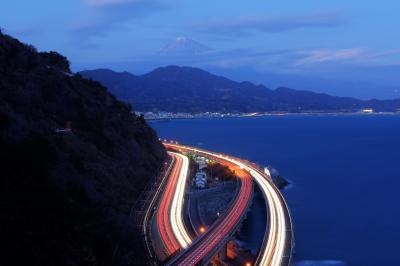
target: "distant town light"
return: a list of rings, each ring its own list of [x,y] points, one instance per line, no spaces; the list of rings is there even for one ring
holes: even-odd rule
[[[365,113],[372,113],[375,111],[372,109],[363,109],[362,112]]]

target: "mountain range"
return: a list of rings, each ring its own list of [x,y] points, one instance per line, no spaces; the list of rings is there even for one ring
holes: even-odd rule
[[[128,72],[117,72],[107,69],[86,70],[79,73],[83,76],[98,81],[108,88],[110,92],[120,99],[131,104],[139,111],[158,111],[195,113],[200,112],[244,113],[249,112],[290,112],[294,113],[305,112],[352,112],[369,108],[379,111],[389,111],[394,112],[400,110],[400,99],[390,100],[361,100],[349,97],[339,97],[326,94],[281,87],[274,90],[270,89],[263,85],[257,85],[250,82],[236,82],[221,76],[217,76],[198,68],[174,66],[167,66],[158,68],[144,75],[135,75]]]

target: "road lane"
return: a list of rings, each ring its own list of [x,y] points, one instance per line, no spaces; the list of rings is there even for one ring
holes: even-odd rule
[[[234,232],[244,216],[251,201],[253,187],[252,186],[252,181],[248,173],[246,173],[239,178],[241,185],[237,196],[226,212],[209,228],[207,228],[206,232],[192,245],[186,250],[170,262],[169,265],[195,265],[200,263],[204,263],[204,259],[209,258],[229,239],[230,235]],[[225,160],[222,161],[231,164]]]
[[[189,164],[189,160],[186,156],[177,153],[169,152],[169,154],[178,158],[182,161],[182,165],[177,179],[175,192],[174,194],[170,211],[170,220],[174,234],[179,243],[181,248],[187,248],[187,246],[191,244],[192,240],[188,233],[184,224],[183,212],[184,210],[184,196],[186,191],[186,187],[188,176]]]
[[[172,231],[171,225],[169,221],[169,209],[170,203],[172,199],[173,194],[172,193],[174,189],[177,177],[182,164],[182,158],[175,158],[175,163],[173,168],[171,172],[160,201],[159,205],[157,209],[157,228],[163,243],[168,255],[174,254],[180,248],[179,244]]]
[[[186,156],[179,154],[170,152],[169,155],[175,159],[175,163],[169,176],[159,203],[156,214],[157,228],[165,249],[168,256],[173,254],[183,248],[186,248],[191,243],[191,239],[184,225],[182,213],[183,213],[184,196],[186,188],[188,173],[189,161]]]
[[[268,216],[269,222],[267,226],[265,238],[257,260],[257,265],[274,266],[282,266],[285,256],[290,256],[286,263],[290,263],[290,259],[292,244],[291,242],[292,238],[291,223],[289,211],[283,197],[272,181],[269,175],[264,174],[252,164],[246,161],[241,160],[237,158],[186,146],[168,143],[164,143],[165,147],[174,149],[193,152],[225,160],[238,166],[242,169],[247,170],[259,185],[265,197],[268,208]],[[290,231],[289,235],[286,231]]]
[[[248,177],[242,177],[241,180],[242,185],[239,193],[237,197],[230,210],[228,210],[227,214],[219,224],[214,228],[210,228],[209,234],[205,234],[201,241],[197,242],[190,252],[174,263],[175,265],[184,266],[189,266],[198,264],[206,257],[211,253],[216,251],[222,242],[228,238],[233,229],[235,229],[237,225],[245,213],[249,203],[251,197],[252,189],[251,179]]]

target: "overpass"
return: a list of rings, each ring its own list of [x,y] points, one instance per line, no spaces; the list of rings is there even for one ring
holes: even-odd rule
[[[191,246],[179,254],[166,265],[174,265],[187,266],[200,264],[203,265],[207,264],[218,251],[227,243],[238,228],[245,217],[247,210],[251,203],[253,187],[252,186],[252,182],[250,176],[239,177],[241,184],[239,193],[232,204],[230,206],[211,227],[207,228],[205,233],[198,238]]]
[[[164,144],[168,149],[172,149],[184,152],[192,152],[215,158],[229,162],[249,172],[260,188],[264,196],[268,210],[268,221],[263,243],[254,265],[273,266],[290,265],[293,245],[294,245],[292,223],[288,207],[282,195],[273,182],[269,172],[264,173],[255,165],[249,162],[234,157],[195,148],[166,142]],[[227,240],[229,233],[233,232],[240,222],[249,203],[247,194],[244,190],[248,189],[247,179],[241,179],[242,184],[240,193],[232,207],[225,213],[227,219],[219,219],[209,230],[209,232],[199,239],[194,242],[190,247],[172,260],[168,265],[195,265],[200,263],[204,264],[212,255],[216,253],[223,243]],[[230,223],[228,219],[233,219]],[[244,202],[247,202],[246,208]]]
[[[240,225],[251,202],[252,190],[253,192],[252,182],[249,175],[245,175],[240,178],[240,190],[227,211],[203,234],[191,245],[191,239],[184,225],[183,213],[184,197],[186,186],[189,161],[187,157],[181,154],[169,151],[169,153],[173,160],[173,166],[166,178],[152,221],[153,235],[152,233],[153,245],[157,257],[163,261],[167,260],[176,254],[178,256],[167,264],[173,263],[181,257],[183,261],[178,265],[194,265],[200,262],[203,264],[211,259],[227,242]],[[214,159],[226,164],[232,164],[218,158]],[[203,253],[206,246],[207,253]],[[200,252],[203,256],[197,256]]]

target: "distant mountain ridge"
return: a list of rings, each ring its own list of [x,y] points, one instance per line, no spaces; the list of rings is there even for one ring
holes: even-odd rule
[[[307,91],[301,91],[288,88],[280,88],[272,90],[262,85],[256,85],[250,82],[236,82],[221,76],[217,76],[197,68],[173,66],[167,66],[158,68],[149,73],[142,75],[134,75],[127,72],[117,72],[107,69],[88,70],[79,72],[85,77],[99,81],[121,100],[131,103],[136,110],[145,111],[192,112],[288,112],[349,112],[367,108],[371,108],[377,111],[397,111],[400,107],[400,99],[392,100],[371,100],[365,101],[347,97],[339,97]]]

